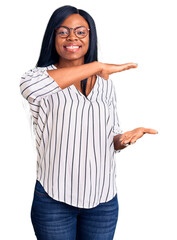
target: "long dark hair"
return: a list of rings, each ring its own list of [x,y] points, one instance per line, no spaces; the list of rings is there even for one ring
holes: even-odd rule
[[[55,29],[59,27],[62,22],[69,16],[73,14],[79,13],[88,23],[90,29],[89,38],[89,47],[87,52],[85,56],[84,57],[84,63],[89,63],[94,61],[98,61],[97,48],[97,37],[96,26],[94,21],[92,17],[85,11],[81,9],[78,9],[74,7],[69,5],[65,5],[55,10],[51,16],[47,25],[44,35],[43,39],[40,53],[39,58],[37,62],[36,67],[45,67],[52,64],[58,63],[59,59],[59,56],[55,48]],[[81,88],[83,92],[83,93],[86,97],[85,89],[86,91],[87,78],[81,81]]]

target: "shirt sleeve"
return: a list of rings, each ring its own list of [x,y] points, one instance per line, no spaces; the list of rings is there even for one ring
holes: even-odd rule
[[[20,80],[20,86],[19,84],[21,94],[28,102],[29,100],[34,102],[37,101],[39,102],[41,99],[42,98],[48,95],[50,95],[64,89],[60,88],[56,81],[48,74],[47,69],[48,71],[47,67],[34,67],[34,68],[28,71],[23,74]]]
[[[111,107],[112,111],[113,126],[112,128],[113,136],[117,135],[118,134],[122,134],[123,132],[123,131],[120,126],[119,121],[119,119],[117,111],[117,99],[115,87],[113,81],[112,82],[112,101],[111,105],[112,103],[112,109]],[[115,150],[114,148],[114,152],[117,153],[121,151],[122,150]]]

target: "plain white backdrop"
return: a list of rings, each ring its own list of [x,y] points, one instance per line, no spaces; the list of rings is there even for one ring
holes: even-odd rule
[[[26,1],[17,0],[4,2],[1,8],[1,89],[1,167],[0,178],[1,202],[0,209],[1,227],[0,238],[4,240],[14,239],[23,240],[36,240],[31,222],[30,213],[36,175],[36,155],[27,113],[24,107],[19,87],[20,78],[23,73],[35,66],[38,59],[44,33],[50,17],[55,9],[64,5],[72,5],[89,13],[95,21],[97,29],[99,58],[99,62],[121,64],[131,62],[138,63],[138,68],[110,75],[116,87],[117,97],[117,108],[121,127],[125,132],[138,127],[154,128],[160,132],[156,135],[145,135],[133,145],[126,148],[116,155],[119,214],[114,240],[158,240],[177,240],[177,172],[177,155],[176,151],[177,117],[176,111],[177,99],[176,93],[177,69],[177,45],[176,24],[177,18],[174,0],[165,1],[155,0],[144,1],[140,0],[106,1],[57,1],[32,0]]]

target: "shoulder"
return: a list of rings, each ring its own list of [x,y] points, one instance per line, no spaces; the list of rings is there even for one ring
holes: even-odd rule
[[[44,70],[42,71],[46,70],[55,69],[57,68],[52,64],[45,66],[36,66],[30,70],[36,72],[34,71]]]

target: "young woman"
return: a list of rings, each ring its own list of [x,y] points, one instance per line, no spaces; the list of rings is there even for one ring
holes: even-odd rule
[[[120,129],[117,111],[117,101],[115,87],[109,76],[114,73],[137,67],[135,63],[120,64],[108,64],[99,62],[97,54],[97,40],[96,27],[93,19],[86,11],[67,5],[55,10],[49,21],[44,36],[40,56],[36,66],[23,74],[20,84],[21,95],[29,102],[35,131],[37,155],[37,174],[31,213],[31,219],[37,239],[43,240],[56,239],[65,239],[104,240],[113,239],[118,217],[118,202],[117,195],[115,154],[128,145],[134,143],[146,133],[155,134],[156,130],[140,127],[124,133]]]

